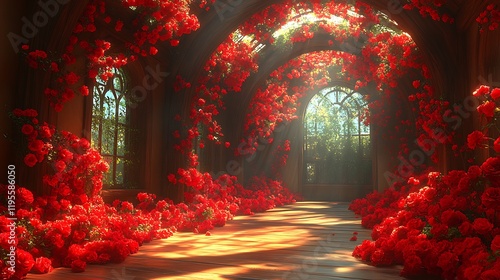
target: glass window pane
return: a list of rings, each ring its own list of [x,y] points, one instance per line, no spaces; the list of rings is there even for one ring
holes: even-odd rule
[[[123,185],[124,173],[124,160],[121,158],[116,158],[116,184],[121,185]]]
[[[126,131],[126,127],[122,125],[118,125],[117,135],[117,139],[116,143],[117,147],[116,155],[119,156],[124,156],[126,151],[125,135]]]
[[[91,139],[93,147],[97,148],[108,162],[110,167],[109,171],[105,176],[105,186],[124,188],[125,172],[131,168],[125,168],[125,164],[132,166],[136,159],[133,159],[130,151],[133,141],[132,137],[134,133],[130,127],[129,118],[125,96],[127,88],[126,78],[121,70],[117,69],[113,69],[114,76],[105,81],[97,77],[93,92],[92,103],[93,105],[91,130]],[[138,184],[129,184],[135,186]]]
[[[305,142],[304,146],[306,150],[304,159],[305,163],[306,183],[344,184],[357,184],[371,182],[371,170],[369,126],[365,126],[361,121],[361,112],[366,105],[362,95],[342,87],[334,87],[321,90],[311,100],[307,107],[304,120]],[[311,178],[314,173],[314,180]]]

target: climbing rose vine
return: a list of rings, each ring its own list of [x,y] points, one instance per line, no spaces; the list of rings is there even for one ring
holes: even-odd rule
[[[87,96],[89,92],[88,86],[82,83],[87,78],[94,82],[97,77],[105,81],[112,77],[114,68],[120,68],[140,57],[153,56],[158,53],[158,45],[163,42],[167,42],[172,46],[178,46],[180,37],[199,29],[198,19],[191,11],[192,0],[155,1],[145,0],[121,0],[120,4],[124,14],[133,14],[134,20],[124,27],[124,19],[112,17],[107,11],[106,0],[90,0],[81,17],[78,21],[62,53],[55,53],[39,49],[33,49],[28,45],[22,45],[29,66],[35,69],[42,69],[53,73],[55,77],[53,85],[44,89],[43,93],[49,100],[51,106],[57,111],[61,111],[65,103],[74,98],[76,93]],[[118,48],[108,41],[97,38],[93,35],[99,29],[111,27],[118,35],[125,30],[133,34],[133,40]],[[82,51],[87,67],[83,73],[76,73],[70,70],[77,60],[82,59]],[[201,1],[198,6],[204,7],[209,3]]]
[[[250,153],[255,152],[255,140],[261,138],[272,140],[272,133],[280,123],[292,121],[297,118],[296,111],[307,91],[325,87],[335,79],[352,84],[356,90],[375,89],[378,93],[368,95],[370,110],[365,113],[365,121],[377,126],[394,128],[396,138],[415,130],[420,144],[432,138],[434,129],[448,130],[442,120],[443,112],[451,112],[446,101],[440,100],[428,82],[430,75],[415,44],[409,36],[399,31],[381,28],[380,15],[369,6],[359,1],[354,4],[332,1],[298,1],[286,0],[269,6],[248,19],[214,51],[203,67],[208,74],[191,83],[177,76],[176,90],[194,88],[186,131],[176,131],[173,136],[179,139],[178,150],[189,155],[189,166],[167,176],[172,185],[187,189],[184,203],[175,204],[168,199],[158,200],[154,194],[139,193],[136,202],[116,201],[110,205],[104,203],[100,195],[103,174],[108,168],[102,157],[90,146],[88,141],[40,121],[35,110],[15,110],[12,115],[21,125],[21,133],[28,139],[24,161],[28,168],[43,164],[49,172],[42,179],[49,193],[36,197],[26,188],[16,185],[16,272],[9,271],[7,263],[9,224],[5,199],[8,186],[1,185],[2,199],[0,222],[0,269],[6,278],[21,279],[29,272],[46,273],[59,266],[69,267],[75,272],[84,271],[87,264],[119,262],[137,251],[140,245],[155,238],[165,238],[180,230],[207,234],[216,226],[221,226],[237,214],[249,214],[296,201],[280,181],[255,176],[246,189],[228,174],[216,178],[195,168],[199,163],[193,142],[201,149],[210,141],[230,147],[216,118],[224,108],[225,96],[243,91],[245,81],[258,70],[259,48],[286,49],[326,34],[332,38],[329,43],[332,50],[312,53],[291,60],[271,73],[265,85],[257,90],[249,105],[244,127]],[[445,175],[427,172],[410,178],[381,194],[375,193],[353,203],[350,208],[363,216],[362,224],[373,229],[373,241],[366,241],[355,250],[354,255],[375,265],[404,264],[403,275],[436,274],[449,279],[498,278],[500,243],[498,225],[499,196],[498,157],[492,157],[480,165]],[[199,27],[198,19],[190,9],[195,5],[205,10],[216,1],[171,1],[123,0],[118,2],[123,13],[132,15],[134,20],[125,24],[124,19],[111,17],[105,0],[90,0],[63,50],[57,53],[22,45],[28,66],[39,71],[49,71],[54,78],[49,88],[40,89],[57,112],[77,94],[89,96],[89,87],[82,81],[109,80],[114,70],[142,57],[157,55],[161,43],[177,47],[183,35],[196,31]],[[404,9],[418,11],[422,16],[448,23],[455,21],[442,10],[447,1],[405,0]],[[474,93],[485,101],[477,110],[491,124],[496,121],[500,91],[484,86]],[[462,150],[490,148],[500,153],[500,139],[491,139],[487,128],[470,134]],[[491,4],[476,19],[482,30],[497,30],[499,20],[498,6]],[[119,34],[125,30],[134,38],[123,46],[95,37],[96,31],[106,26]],[[274,153],[278,167],[285,164],[291,141],[284,140]],[[413,137],[401,137],[401,154],[408,153],[412,147],[407,144]],[[86,69],[80,73],[70,70],[78,60],[84,60]],[[402,92],[405,83],[401,77],[410,77],[412,91]],[[331,21],[332,14],[345,19],[343,26]],[[449,136],[440,144],[453,144],[453,131],[447,131]],[[395,112],[384,111],[383,103],[395,104]],[[312,15],[317,19],[302,22],[301,15]],[[282,31],[291,21],[299,27]],[[402,109],[405,101],[410,103],[410,113]]]

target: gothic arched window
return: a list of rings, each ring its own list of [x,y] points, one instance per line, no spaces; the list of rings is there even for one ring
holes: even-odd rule
[[[362,95],[347,88],[337,86],[323,89],[312,98],[307,106],[304,121],[304,164],[305,184],[320,184],[365,185],[371,184],[372,178],[371,146],[370,141],[370,127],[362,122],[361,116],[367,105]]]
[[[137,188],[130,179],[130,175],[134,161],[134,130],[131,126],[130,115],[126,97],[128,87],[126,77],[123,71],[118,69],[113,69],[113,76],[106,81],[97,76],[96,83],[93,90],[92,117],[91,133],[92,137],[91,142],[93,147],[99,150],[102,156],[106,159],[109,164],[109,170],[104,179],[104,185],[108,188]]]

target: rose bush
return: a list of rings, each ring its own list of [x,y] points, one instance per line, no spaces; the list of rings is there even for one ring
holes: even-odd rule
[[[27,189],[16,185],[16,266],[15,273],[9,270],[9,266],[6,262],[10,246],[7,242],[10,233],[7,204],[7,185],[0,185],[2,203],[0,207],[0,234],[2,242],[0,246],[0,269],[6,278],[23,279],[28,272],[37,273],[47,273],[56,267],[68,267],[74,272],[83,272],[88,264],[103,264],[111,262],[122,262],[127,256],[136,252],[142,244],[157,238],[167,238],[177,231],[190,231],[204,234],[215,227],[223,226],[237,214],[251,215],[255,212],[260,212],[282,205],[295,202],[297,197],[289,192],[280,182],[264,178],[255,178],[250,186],[245,188],[229,175],[223,175],[216,179],[193,168],[187,170],[179,169],[178,175],[168,178],[177,184],[181,184],[189,189],[185,194],[186,198],[184,203],[175,204],[169,200],[157,200],[154,194],[138,193],[136,205],[126,201],[116,201],[111,205],[105,204],[100,195],[103,177],[108,167],[100,154],[89,145],[88,141],[67,132],[55,130],[52,126],[39,121],[35,110],[18,110],[13,111],[13,118],[22,123],[21,130],[28,140],[27,154],[34,156],[34,164],[26,160],[25,165],[47,164],[52,167],[52,174],[46,174],[42,180],[52,190],[47,195],[36,197]]]
[[[424,173],[417,177],[410,178],[406,184],[387,190],[383,193],[374,193],[352,202],[350,209],[362,216],[362,226],[373,229],[372,240],[366,240],[354,249],[353,256],[377,266],[400,264],[404,265],[401,275],[409,277],[432,274],[440,276],[446,279],[497,279],[500,275],[500,251],[498,245],[500,233],[500,215],[499,211],[500,193],[500,156],[493,156],[485,160],[480,166],[472,165],[465,171],[454,170],[445,175],[435,172]],[[496,141],[480,131],[470,132],[467,142],[467,147],[472,150],[488,147]],[[483,99],[483,105],[493,101],[495,108],[500,107],[496,97],[497,89],[491,89],[487,86],[481,86],[473,94]],[[493,116],[483,116],[493,124],[500,113],[497,109]],[[477,112],[484,114],[480,105]]]

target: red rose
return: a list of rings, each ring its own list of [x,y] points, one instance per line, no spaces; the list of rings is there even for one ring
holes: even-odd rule
[[[24,124],[21,129],[22,133],[26,135],[30,135],[34,130],[33,126],[29,124]]]
[[[38,116],[38,112],[36,110],[32,109],[26,109],[25,111],[24,109],[25,116],[29,117],[34,118]]]
[[[28,252],[21,249],[17,249],[16,252],[16,267],[15,265],[16,270],[15,275],[18,276],[25,276],[32,268],[34,264],[34,260],[32,255]]]
[[[478,106],[477,109],[478,112],[485,115],[486,117],[491,118],[494,116],[494,112],[496,107],[496,105],[494,102],[488,101]]]
[[[72,72],[68,73],[65,77],[65,79],[66,83],[70,85],[74,84],[79,80],[79,76],[74,73],[75,72]]]
[[[476,218],[473,223],[473,228],[478,234],[485,235],[487,234],[492,230],[494,226],[485,218]]]
[[[122,30],[123,26],[123,22],[119,20],[118,20],[115,25],[115,29],[118,33],[119,32]]]
[[[401,273],[401,275],[406,276],[412,276],[420,274],[422,271],[422,260],[417,255],[413,254],[406,257],[405,256],[404,263],[404,267]]]
[[[139,248],[139,243],[134,240],[129,240],[127,244],[130,254],[133,254],[138,252]]]
[[[158,49],[152,46],[150,48],[150,54],[152,55],[156,55],[158,53]]]
[[[72,241],[76,243],[78,243],[83,240],[86,236],[87,235],[86,232],[79,230],[74,230],[72,236]]]
[[[500,137],[498,137],[494,142],[494,148],[495,152],[500,153]]]
[[[26,155],[24,159],[24,162],[27,166],[32,167],[38,162],[37,157],[33,154],[30,153]]]
[[[53,132],[51,130],[49,126],[45,125],[41,126],[39,130],[40,134],[41,137],[44,138],[48,138],[52,137]]]
[[[482,273],[480,279],[483,280],[493,280],[500,279],[500,271],[497,269],[493,268],[488,270],[487,270]]]
[[[459,262],[459,259],[457,255],[451,252],[445,252],[439,256],[439,261],[438,259],[437,266],[439,267],[444,271],[455,271]]]
[[[112,261],[115,262],[120,263],[124,261],[130,254],[130,250],[126,242],[124,241],[119,241],[114,244],[112,252],[113,252],[112,256]]]
[[[88,96],[89,94],[89,90],[87,86],[84,85],[80,87],[79,90],[81,95],[84,96]]]
[[[81,260],[77,259],[78,260],[73,260],[71,264],[71,268],[72,272],[81,272],[85,271],[86,266],[86,262],[85,262]]]
[[[470,166],[467,172],[470,178],[473,179],[477,178],[482,175],[482,171],[480,167],[476,165],[472,165],[474,166]]]
[[[148,194],[146,193],[138,193],[137,196],[138,201],[141,202],[145,201],[148,197]]]
[[[75,92],[71,89],[68,88],[63,91],[61,99],[63,103],[64,102],[70,100],[73,98],[74,98],[75,93],[73,93]]]
[[[464,270],[464,278],[462,279],[479,279],[479,277],[481,274],[483,267],[479,265],[471,265]]]
[[[490,180],[490,181],[493,185],[494,186],[499,186],[500,184],[500,157],[489,157],[481,166],[481,168],[485,177]]]
[[[177,182],[176,176],[173,174],[169,174],[167,177],[170,183],[171,182],[172,184],[176,184]]]
[[[490,87],[483,85],[480,86],[480,87],[473,92],[473,96],[480,96],[484,95],[490,91]]]
[[[463,223],[458,227],[458,228],[462,236],[471,236],[473,233],[473,228],[471,223],[467,221]]]
[[[57,172],[61,172],[66,169],[66,163],[65,165],[64,161],[60,160],[56,162],[54,166],[57,171]]]
[[[491,247],[490,247],[493,252],[500,251],[500,235],[496,235],[494,239],[492,240]]]
[[[89,24],[88,26],[87,24],[86,30],[89,32],[95,32],[96,30],[96,26],[93,24]]]
[[[490,187],[485,190],[481,197],[482,204],[486,207],[491,209],[500,210],[500,188],[496,187]]]
[[[496,99],[500,98],[500,88],[496,88],[492,90],[490,95],[493,100],[498,100]]]
[[[38,257],[40,258],[36,258],[34,265],[31,271],[33,273],[37,273],[44,274],[49,272],[53,270],[52,264],[51,260],[45,257]]]
[[[28,145],[29,150],[36,152],[37,152],[41,151],[44,146],[44,142],[40,140],[37,139],[37,140],[30,141]]]
[[[447,210],[442,213],[441,218],[442,223],[446,224],[449,227],[457,227],[461,225],[464,221],[467,221],[467,218],[462,212],[458,211],[451,210]]]
[[[34,201],[34,197],[32,193],[32,192],[25,188],[21,187],[20,187],[16,189],[16,203],[19,203],[19,207],[24,207],[24,206],[32,204]]]
[[[469,148],[473,150],[478,146],[482,144],[485,139],[485,135],[480,131],[478,131],[476,130],[468,135],[467,140],[467,144]]]

